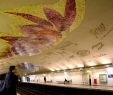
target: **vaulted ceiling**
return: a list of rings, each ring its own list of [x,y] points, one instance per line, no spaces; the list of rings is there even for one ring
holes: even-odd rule
[[[43,70],[49,70],[53,71],[57,70],[77,68],[87,66],[93,66],[101,64],[107,64],[112,63],[113,57],[113,49],[112,51],[113,46],[112,41],[113,43],[113,20],[112,22],[113,16],[113,0],[76,0],[20,0],[11,0],[10,2],[7,0],[1,0],[0,3],[0,59],[0,72],[2,73],[6,72],[6,69],[11,65],[15,65],[22,66],[29,63],[34,65],[35,69],[39,67],[46,68]]]

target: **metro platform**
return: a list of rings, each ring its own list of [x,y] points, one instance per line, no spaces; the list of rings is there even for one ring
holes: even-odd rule
[[[39,83],[37,84],[48,85],[56,86],[60,87],[58,86],[64,87],[77,88],[89,89],[93,89],[102,90],[113,91],[113,86],[99,86],[95,85],[95,86],[84,85],[80,85],[76,84],[78,85],[70,84],[62,84],[48,83],[44,84],[46,83]]]
[[[99,86],[94,86],[80,85],[60,84],[44,83],[29,83],[23,82],[25,83],[19,83],[19,87],[18,87],[17,91],[19,94],[17,95],[84,95],[82,94],[87,95],[104,95],[102,94],[106,95],[108,94],[109,95],[113,95],[113,87]]]

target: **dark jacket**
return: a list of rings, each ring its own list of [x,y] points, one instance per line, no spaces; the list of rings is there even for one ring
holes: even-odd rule
[[[10,72],[7,74],[6,75],[5,83],[6,87],[6,92],[7,94],[5,95],[16,95],[16,87],[18,79],[18,78],[14,73]]]
[[[6,90],[5,85],[5,81],[2,81],[0,84],[0,95],[6,95]]]

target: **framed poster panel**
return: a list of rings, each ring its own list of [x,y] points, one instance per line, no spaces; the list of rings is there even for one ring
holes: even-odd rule
[[[107,83],[107,74],[99,74],[99,79],[100,83]]]

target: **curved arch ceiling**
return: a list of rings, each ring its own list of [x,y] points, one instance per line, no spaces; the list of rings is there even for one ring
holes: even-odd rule
[[[26,0],[25,1],[25,3],[18,6],[18,8],[6,8],[1,9],[0,20],[0,31],[1,43],[0,48],[2,52],[0,53],[1,57],[1,62],[3,62],[10,65],[12,64],[16,64],[21,63],[26,61],[27,62],[40,65],[50,70],[58,70],[65,69],[82,67],[87,66],[92,66],[100,64],[107,64],[112,62],[112,56],[113,58],[112,52],[113,52],[112,48],[113,48],[112,42],[113,30],[113,24],[112,20],[113,16],[113,10],[112,3],[113,5],[113,0],[100,0],[93,0],[95,1],[87,0],[59,0],[51,3],[51,2],[43,4],[37,4],[37,3],[30,5],[29,6],[30,2],[26,4]],[[42,0],[38,0],[39,1],[43,1]],[[19,56],[15,56],[15,54],[17,55]],[[38,1],[34,0],[36,2]],[[8,54],[8,59],[7,57]],[[2,63],[0,64],[3,65]]]

